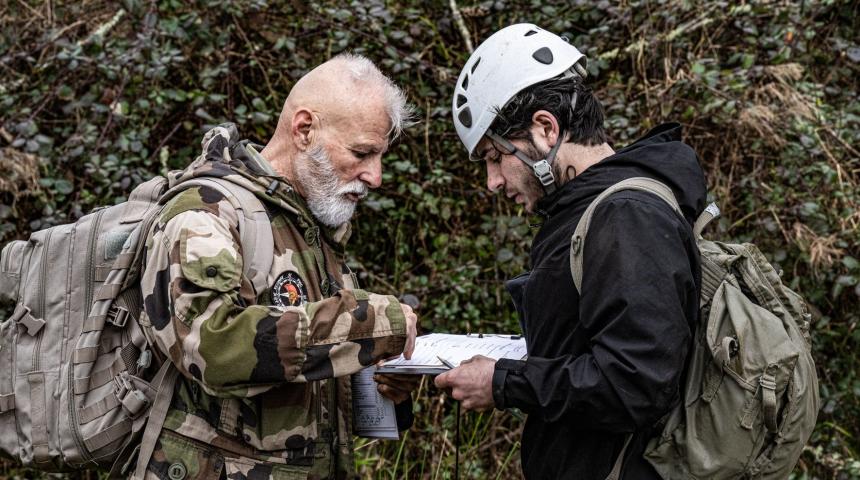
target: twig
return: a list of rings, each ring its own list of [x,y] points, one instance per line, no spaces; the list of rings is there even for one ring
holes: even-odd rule
[[[425,103],[426,118],[425,122],[424,135],[424,144],[426,157],[430,162],[432,158],[430,154],[430,133],[429,131],[431,122],[430,121],[430,116],[431,107],[428,99]]]
[[[37,16],[43,20],[45,20],[44,16],[37,10],[28,5],[25,1],[19,0],[18,1],[19,5],[20,5],[24,7],[30,11],[33,15]]]
[[[232,16],[234,25],[235,25],[240,36],[246,45],[249,54],[258,66],[263,77],[270,95],[276,104],[280,104],[279,99],[272,86],[266,69],[264,65],[256,55],[254,52],[254,45],[251,43],[235,16]]]
[[[797,244],[797,242],[793,241],[783,226],[774,208],[770,206],[769,210],[776,222],[788,245]]]
[[[110,20],[102,24],[84,39],[78,42],[79,46],[87,45],[98,37],[103,37],[108,32],[124,17],[126,13],[125,9],[120,8],[113,16]]]
[[[826,156],[833,164],[836,170],[840,191],[844,192],[844,185],[841,165],[835,157],[827,146],[825,141],[816,132],[816,136],[822,149]]]
[[[466,26],[462,16],[458,8],[455,0],[449,0],[449,6],[452,12],[453,17],[455,22],[468,50],[470,53],[474,51],[473,45],[471,41],[470,34]]]
[[[860,158],[860,152],[859,152],[849,144],[842,139],[838,134],[831,129],[826,127],[819,129],[828,133],[838,141],[843,147],[854,155]]]
[[[153,151],[150,157],[151,159],[155,157],[161,149],[166,143],[175,133],[182,124],[181,122],[176,122],[176,123],[169,133],[163,137],[158,145]]]

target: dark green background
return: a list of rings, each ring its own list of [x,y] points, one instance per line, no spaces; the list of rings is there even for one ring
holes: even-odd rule
[[[368,56],[406,90],[421,119],[386,156],[384,184],[360,209],[352,242],[352,263],[364,271],[362,282],[379,292],[417,294],[423,328],[436,331],[513,331],[519,327],[500,282],[526,268],[531,219],[503,198],[488,193],[481,165],[470,164],[449,120],[452,86],[468,53],[447,1],[320,3],[296,1],[3,1],[0,9],[0,240],[23,238],[31,231],[73,220],[97,205],[122,201],[131,188],[152,175],[183,166],[198,153],[200,137],[208,125],[234,120],[245,135],[263,143],[273,130],[281,106],[293,82],[313,66],[346,49]],[[796,471],[797,478],[860,478],[860,380],[857,375],[860,308],[860,188],[858,77],[860,62],[857,2],[732,2],[667,0],[610,2],[459,2],[473,45],[510,22],[530,21],[567,37],[589,57],[590,80],[606,108],[611,143],[620,148],[662,121],[679,120],[706,168],[712,199],[720,203],[725,215],[711,232],[713,237],[756,242],[785,273],[783,278],[814,305],[813,341],[821,382],[822,405],[818,428]],[[360,468],[366,477],[448,478],[451,474],[453,421],[452,404],[425,387],[417,404],[418,422],[404,442],[360,443]],[[498,413],[463,416],[462,478],[509,478],[518,476],[518,417]]]

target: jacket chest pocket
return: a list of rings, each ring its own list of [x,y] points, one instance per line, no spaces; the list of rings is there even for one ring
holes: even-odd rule
[[[258,414],[259,421],[253,424],[244,421],[245,440],[259,450],[271,452],[276,456],[280,456],[279,451],[288,450],[288,456],[295,456],[298,463],[302,463],[301,457],[308,456],[312,457],[317,456],[312,445],[319,440],[324,429],[321,423],[324,416],[324,396],[321,392],[322,381],[303,383],[287,384],[264,394],[260,398]]]
[[[225,457],[224,462],[224,468],[227,478],[231,480],[256,480],[260,479],[277,480],[302,480],[307,479],[310,472],[310,468],[273,463],[265,463],[246,458],[235,458]]]

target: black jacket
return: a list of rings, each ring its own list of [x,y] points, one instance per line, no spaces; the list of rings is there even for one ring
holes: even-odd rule
[[[680,141],[680,125],[670,124],[657,127],[640,140],[585,170],[553,194],[537,202],[546,219],[532,243],[530,272],[508,282],[506,286],[516,303],[530,355],[526,361],[499,360],[493,378],[493,394],[498,408],[516,407],[528,414],[522,441],[523,472],[528,479],[605,479],[629,432],[637,432],[625,457],[622,478],[639,480],[660,478],[642,457],[647,440],[657,433],[652,426],[679,400],[679,390],[698,312],[699,258],[690,226],[705,206],[706,184],[694,150]],[[684,212],[684,220],[654,194],[625,190],[606,198],[596,210],[584,244],[582,296],[574,288],[569,262],[570,237],[587,206],[602,191],[618,181],[635,176],[653,177],[671,187]]]

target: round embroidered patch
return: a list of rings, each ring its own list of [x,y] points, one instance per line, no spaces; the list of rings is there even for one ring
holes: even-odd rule
[[[271,290],[271,299],[273,304],[283,307],[294,306],[299,306],[307,302],[307,289],[301,277],[295,271],[286,271],[278,276]]]

